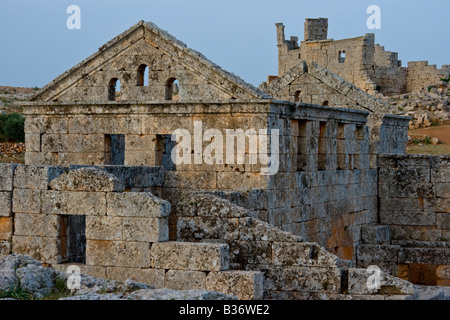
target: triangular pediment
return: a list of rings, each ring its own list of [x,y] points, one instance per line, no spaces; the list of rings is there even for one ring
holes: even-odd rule
[[[356,108],[376,113],[386,113],[390,112],[390,106],[373,96],[363,91],[354,85],[314,62],[307,63],[303,61],[290,69],[283,75],[273,80],[265,89],[267,93],[278,99],[290,100],[294,97],[296,92],[301,93],[306,101],[301,101],[309,103],[319,104],[323,101],[331,101],[335,102],[329,104],[332,106]]]
[[[122,100],[129,101],[155,101],[166,100],[164,89],[169,79],[178,79],[180,84],[180,99],[192,101],[239,99],[266,99],[271,97],[264,92],[247,83],[240,78],[224,70],[206,58],[198,52],[187,47],[186,45],[152,23],[141,21],[131,28],[99,48],[97,52],[61,75],[37,92],[31,101],[108,101],[108,87],[111,79],[120,79]],[[149,68],[149,82],[147,86],[140,86],[137,80],[138,68],[142,64]]]

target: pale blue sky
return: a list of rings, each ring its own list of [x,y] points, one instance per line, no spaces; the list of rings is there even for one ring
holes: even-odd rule
[[[163,0],[69,0],[0,0],[0,85],[42,87],[56,77],[93,53],[101,46],[142,19],[153,22],[225,69],[238,75],[248,82],[257,85],[266,80],[268,74],[277,75],[277,55],[275,23],[282,22],[286,25],[286,37],[297,36],[303,40],[304,18],[329,17],[329,38],[339,39],[359,36],[371,32],[376,33],[376,42],[386,47],[386,50],[399,52],[399,58],[404,62],[418,60],[429,60],[431,64],[450,64],[450,27],[448,17],[450,10],[450,0],[434,0],[430,1],[416,0],[319,0],[315,1],[297,0]],[[368,30],[365,22],[369,16],[366,12],[367,7],[373,4],[380,6],[382,11],[382,30]],[[81,8],[81,30],[67,30],[66,21],[69,16],[66,12],[67,7],[73,4]]]

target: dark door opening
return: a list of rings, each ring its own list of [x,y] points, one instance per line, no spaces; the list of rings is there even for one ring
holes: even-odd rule
[[[86,264],[86,216],[69,215],[65,215],[60,217],[60,247],[59,251],[61,258],[61,263],[75,263]]]
[[[105,139],[104,143],[105,147],[105,152],[104,160],[106,165],[125,165],[125,135],[105,135]]]

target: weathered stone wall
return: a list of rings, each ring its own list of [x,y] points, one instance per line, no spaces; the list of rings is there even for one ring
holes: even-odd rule
[[[265,83],[260,87],[275,98],[298,103],[299,102],[310,103],[322,106],[333,106],[350,108],[378,113],[385,113],[389,112],[391,107],[387,104],[363,91],[350,82],[346,81],[326,68],[314,62],[307,63],[302,61],[290,69],[283,75],[272,80],[269,84]]]
[[[261,98],[262,96],[257,89],[236,76],[223,70],[195,50],[189,49],[186,45],[152,23],[141,21],[100,48],[97,52],[61,75],[36,93],[32,101],[76,102],[81,101],[157,101],[172,100],[209,99],[219,100]],[[175,97],[172,93],[175,79],[179,82],[179,94]],[[120,80],[120,91],[118,84]]]
[[[31,252],[48,264],[60,263],[67,254],[69,233],[67,233],[65,216],[89,216],[86,223],[89,224],[100,216],[106,216],[107,199],[113,209],[113,193],[107,196],[107,191],[112,192],[123,190],[124,186],[130,187],[130,183],[134,183],[135,190],[157,190],[162,186],[163,178],[163,171],[159,168],[125,168],[113,167],[111,171],[122,172],[122,181],[117,180],[115,185],[99,185],[98,181],[86,179],[77,180],[75,185],[62,185],[54,184],[51,190],[48,183],[71,169],[66,167],[30,166],[4,164],[0,166],[0,179],[3,189],[8,191],[2,192],[1,200],[2,226],[2,255],[12,252]],[[127,179],[127,175],[139,174],[133,179]],[[87,234],[88,239],[94,239],[91,234]],[[90,189],[96,185],[97,189]],[[84,188],[80,187],[84,184]]]
[[[325,40],[327,39],[328,31],[328,19],[326,18],[321,18],[317,19],[306,19],[305,24],[305,35],[304,40],[307,41],[321,40]]]
[[[437,69],[436,65],[428,65],[428,61],[416,61],[414,62],[409,62],[407,70],[407,88],[406,92],[416,92],[430,85],[435,85],[439,83],[441,79],[448,79],[450,75],[450,65],[443,65],[441,69]]]
[[[41,260],[44,264],[63,271],[70,265],[78,265],[84,273],[113,280],[123,280],[130,279],[152,284],[157,287],[165,287],[178,290],[189,289],[205,289],[213,291],[231,292],[241,299],[262,299],[262,273],[249,271],[229,271],[229,248],[227,244],[169,242],[169,232],[168,219],[171,209],[170,203],[156,197],[148,192],[125,192],[125,185],[130,185],[130,181],[123,180],[99,167],[84,167],[72,170],[62,167],[1,165],[1,182],[12,191],[12,199],[2,207],[2,213],[8,221],[1,221],[2,256],[10,254],[25,254]],[[77,226],[85,235],[84,243],[74,243],[84,256],[82,260],[68,254],[74,245],[67,225],[68,217],[84,217],[84,226]],[[142,168],[142,174],[153,175],[146,179],[151,185],[137,184],[131,187],[154,187],[161,186],[162,180],[158,175],[161,171]],[[112,168],[115,172],[127,171],[128,167]]]
[[[416,283],[431,285],[449,285],[450,251],[449,243],[450,235],[450,198],[448,182],[450,178],[450,161],[449,157],[425,156],[379,156],[379,197],[380,201],[379,218],[379,225],[368,229],[363,237],[364,244],[358,249],[358,266],[363,267],[373,264],[379,265],[392,274]]]
[[[362,37],[334,41],[333,39],[313,40],[302,41],[300,47],[296,41],[298,38],[292,37],[290,41],[284,40],[284,26],[281,24],[277,24],[278,33],[279,65],[279,70],[278,75],[281,76],[301,61],[305,61],[309,62],[313,61],[331,71],[365,91],[372,93],[376,90],[376,86],[374,82],[370,80],[367,70],[367,66],[373,64],[373,50],[367,53],[365,49],[372,47],[373,49],[374,36],[370,34]]]
[[[41,259],[45,264],[62,271],[69,265],[77,264],[83,273],[108,279],[121,280],[129,279],[178,290],[195,289],[204,289],[236,295],[241,299],[387,299],[386,293],[390,290],[396,299],[405,299],[416,292],[411,284],[384,274],[380,290],[368,290],[366,286],[368,274],[364,269],[348,269],[351,263],[343,261],[315,243],[303,242],[303,238],[281,230],[257,218],[259,212],[247,210],[212,195],[195,192],[180,192],[172,199],[173,211],[169,202],[160,199],[147,192],[123,192],[131,183],[126,177],[130,174],[125,167],[75,167],[71,170],[62,167],[2,165],[1,183],[10,182],[12,194],[9,235],[2,240],[11,248],[3,251],[2,256],[12,253],[25,254]],[[86,217],[84,229],[86,237],[85,263],[80,264],[66,259],[65,252],[70,245],[64,223],[66,216]],[[161,184],[160,171],[140,168],[154,177],[140,180],[150,182],[135,187],[155,187]],[[122,172],[121,179],[107,171]]]
[[[369,154],[372,155],[371,160],[371,166],[376,168],[376,154],[405,154],[408,135],[409,118],[393,116],[390,112],[390,106],[380,100],[375,98],[321,66],[313,62],[310,63],[302,62],[294,67],[282,76],[272,80],[270,84],[264,83],[261,88],[277,98],[297,103],[302,102],[313,102],[317,104],[328,105],[335,107],[344,107],[371,112],[368,118],[367,124],[369,128],[370,140],[370,145]]]
[[[289,102],[260,100],[223,103],[194,103],[186,104],[181,102],[138,104],[115,103],[107,104],[69,104],[65,105],[33,104],[26,107],[26,133],[27,145],[35,146],[27,149],[26,160],[27,164],[63,165],[67,164],[90,165],[102,165],[105,161],[105,135],[124,135],[124,165],[159,165],[166,168],[163,187],[166,200],[181,190],[235,191],[250,192],[254,189],[263,190],[253,210],[258,210],[260,219],[289,232],[306,237],[307,241],[314,241],[349,261],[354,259],[354,247],[360,240],[359,226],[375,221],[377,188],[376,165],[377,145],[371,147],[367,122],[368,112],[331,107],[321,107],[304,104],[297,105]],[[194,121],[202,121],[203,132],[209,129],[219,129],[225,135],[225,129],[275,129],[279,130],[279,170],[274,176],[261,175],[261,164],[250,164],[250,154],[246,154],[244,164],[235,165],[219,164],[182,164],[174,166],[171,159],[171,149],[160,145],[158,137],[168,141],[175,130],[182,128],[193,134]],[[383,142],[390,143],[393,137],[407,141],[405,136],[389,129],[391,124],[395,130],[396,123],[385,123],[386,131],[381,130],[380,136]],[[397,148],[383,152],[393,153],[403,151],[400,143]],[[202,150],[209,144],[203,141]]]
[[[13,186],[13,173],[16,166],[14,165],[10,165],[0,164],[0,256],[8,255],[11,251],[11,245],[13,230],[12,196]]]
[[[369,117],[369,121],[371,140],[370,154],[382,155],[385,154],[392,154],[405,155],[408,141],[408,136],[409,120],[412,118],[387,114],[381,115],[373,114]],[[375,162],[373,165],[376,166]]]

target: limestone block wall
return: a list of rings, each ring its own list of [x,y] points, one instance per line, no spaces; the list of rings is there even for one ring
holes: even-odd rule
[[[321,18],[317,19],[306,19],[305,24],[305,35],[304,40],[307,41],[321,40],[325,40],[327,39],[328,31],[328,19],[326,18]]]
[[[375,82],[377,86],[376,90],[387,96],[401,94],[407,92],[407,68],[402,67],[402,63],[398,58],[398,53],[395,52],[385,51],[385,48],[375,43],[374,48],[374,67],[372,70],[368,69],[367,71],[370,75],[371,79]]]
[[[13,172],[15,168],[15,165],[0,164],[0,256],[8,255],[11,251],[11,245],[13,230],[12,196],[13,186]]]
[[[448,157],[410,155],[406,156],[386,156],[379,157],[379,196],[380,200],[379,225],[370,233],[365,236],[363,240],[365,244],[358,249],[358,266],[363,267],[370,264],[377,264],[395,275],[419,284],[436,285],[449,285],[450,248],[449,244],[450,234],[449,226],[450,220],[450,199],[448,182],[450,178],[450,161]]]
[[[370,118],[369,124],[371,127],[370,135],[371,133],[371,154],[383,155],[384,154],[392,154],[405,155],[408,141],[408,132],[410,117],[402,117],[389,114],[382,115],[372,114]]]
[[[125,192],[125,181],[99,167],[83,167],[70,170],[60,167],[12,165],[1,165],[1,188],[8,189],[5,185],[11,185],[12,198],[9,235],[3,237],[6,224],[2,221],[2,237],[2,242],[10,242],[10,249],[2,252],[2,256],[13,253],[30,255],[41,260],[47,265],[63,271],[70,265],[78,265],[83,273],[114,280],[131,279],[173,289],[205,289],[235,295],[241,299],[387,299],[386,292],[391,289],[396,299],[403,299],[415,292],[411,284],[384,274],[380,290],[366,290],[367,272],[361,269],[347,269],[348,264],[314,243],[303,242],[303,238],[281,230],[256,218],[257,213],[237,206],[215,196],[197,192],[181,193],[172,201],[174,210],[171,214],[171,204],[146,192]],[[176,241],[169,241],[168,214],[175,218],[175,230],[171,230],[170,234],[175,234]],[[85,251],[74,253],[72,240],[77,248],[84,248],[79,242],[85,242]],[[84,236],[73,239],[73,229]],[[84,255],[84,260],[78,261],[78,254]]]
[[[142,21],[103,46],[94,54],[64,73],[49,84],[34,97],[33,101],[57,101],[61,102],[94,101],[160,101],[176,99],[187,100],[195,98],[225,100],[232,98],[249,97],[246,86],[242,80],[223,71],[199,53],[187,48],[187,46],[153,24]],[[178,80],[179,93],[172,96],[174,80]]]
[[[251,129],[258,133],[260,129],[268,129],[268,116],[272,102],[267,100],[257,100],[255,101],[238,101],[227,103],[205,102],[206,103],[193,102],[187,103],[179,102],[136,104],[122,103],[100,104],[68,104],[64,106],[49,104],[32,104],[26,107],[26,143],[30,146],[25,157],[25,163],[30,164],[61,165],[102,165],[107,164],[109,149],[108,136],[123,135],[123,162],[118,164],[130,166],[164,166],[167,170],[165,178],[165,188],[232,189],[237,185],[245,190],[267,185],[267,181],[259,175],[260,166],[250,164],[248,154],[243,164],[225,165],[222,153],[222,162],[214,165],[204,164],[195,164],[193,158],[191,164],[181,164],[174,167],[171,158],[171,135],[178,129],[187,130],[191,135],[192,150],[194,150],[194,122],[199,122],[201,126],[201,134],[210,129],[220,130],[225,139],[227,129],[241,129],[245,131]],[[234,182],[236,176],[245,178],[238,184]],[[202,150],[208,145],[207,141],[202,141]]]
[[[359,226],[376,221],[377,178],[375,167],[370,167],[369,134],[366,124],[368,112],[328,107],[319,108],[300,105],[291,117],[280,116],[272,120],[285,134],[281,144],[281,161],[280,172],[270,178],[268,189],[268,222],[281,229],[303,237],[308,241],[316,242],[345,260],[354,260],[354,247],[359,241]]]
[[[450,65],[446,65],[442,66],[442,69],[437,69],[436,65],[429,65],[428,61],[417,61],[413,62],[409,62],[407,70],[407,92],[415,92],[427,87],[429,85],[436,85],[440,83],[440,79],[447,78],[450,76]]]
[[[11,165],[2,165],[0,173],[1,188],[9,191],[2,192],[1,241],[1,256],[12,254],[25,254],[40,260],[46,265],[64,272],[71,265],[78,265],[83,273],[113,280],[131,279],[152,284],[157,287],[166,287],[179,290],[202,289],[224,292],[235,295],[242,299],[262,299],[263,277],[260,271],[229,271],[229,246],[224,243],[207,243],[169,242],[169,232],[168,219],[171,209],[170,203],[159,198],[148,192],[137,192],[138,188],[153,187],[163,180],[156,176],[162,171],[141,168],[141,175],[133,186],[129,176],[139,175],[136,167],[86,167],[80,166],[71,169],[62,167]],[[125,192],[125,187],[137,187],[133,192]],[[108,171],[119,173],[120,178]],[[143,175],[154,175],[150,179]]]
[[[403,93],[410,92],[407,88],[407,68],[391,66],[390,67],[382,66],[376,66],[373,71],[368,71],[373,82],[376,83],[376,90],[386,96],[399,95]]]
[[[107,142],[107,136],[123,136],[123,161],[125,165],[159,165],[165,168],[163,187],[157,195],[169,200],[183,190],[228,191],[252,192],[252,190],[263,190],[251,210],[257,210],[260,219],[282,229],[316,242],[345,259],[354,260],[354,248],[360,240],[360,227],[376,220],[377,196],[376,158],[378,150],[370,145],[370,132],[367,126],[368,112],[340,108],[291,103],[280,101],[255,100],[224,103],[186,103],[181,102],[136,104],[124,103],[100,104],[31,104],[26,107],[26,144],[35,145],[35,149],[27,149],[26,164],[62,165],[66,164],[89,165],[104,165],[108,154],[113,153]],[[273,176],[261,174],[261,163],[254,164],[249,161],[253,155],[247,151],[243,164],[205,163],[172,165],[170,136],[176,129],[184,129],[193,135],[196,123],[200,123],[203,133],[208,129],[218,129],[225,137],[227,129],[279,130],[279,169]],[[386,134],[380,134],[385,139],[405,137],[392,130]],[[203,151],[211,141],[202,141]],[[191,153],[195,146],[191,140]],[[227,139],[223,139],[225,151]],[[97,153],[91,144],[98,147]],[[105,148],[100,151],[101,143]]]

